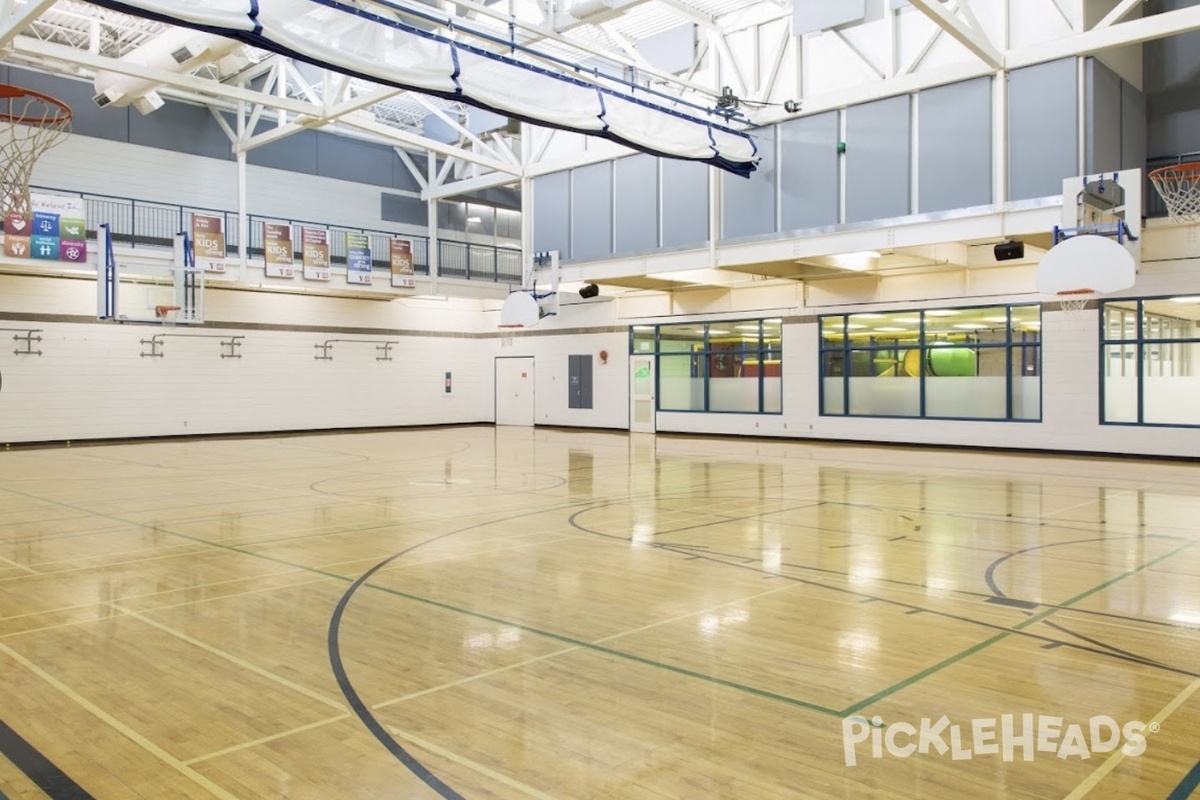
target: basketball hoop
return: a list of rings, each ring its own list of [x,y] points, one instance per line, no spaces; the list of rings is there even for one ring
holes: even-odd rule
[[[1200,222],[1200,161],[1166,166],[1151,171],[1148,176],[1166,205],[1170,219],[1179,224],[1192,224]]]
[[[169,328],[174,327],[178,320],[178,316],[181,310],[180,306],[174,305],[157,305],[155,308],[155,316],[164,326]]]
[[[503,324],[499,326],[500,330],[500,342],[502,348],[511,348],[513,345],[516,331],[525,327],[523,324]]]
[[[1192,224],[1200,222],[1200,161],[1166,166],[1151,171],[1148,176],[1166,205],[1170,219],[1179,224]]]
[[[1073,320],[1078,320],[1081,313],[1096,293],[1093,289],[1060,290],[1056,295],[1060,305],[1060,309]]]
[[[42,93],[0,83],[0,207],[4,216],[15,214],[27,218],[32,214],[29,186],[33,166],[41,155],[59,142],[69,133],[72,110],[62,102]]]

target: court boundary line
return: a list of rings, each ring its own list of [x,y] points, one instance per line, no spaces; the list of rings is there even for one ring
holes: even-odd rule
[[[113,716],[57,678],[4,643],[0,641],[0,651],[12,658],[83,709],[165,764],[222,800],[240,800],[236,796],[230,793],[204,775],[189,767],[181,760],[172,755],[149,739]]]
[[[911,686],[924,679],[1032,626],[1062,611],[1069,610],[1072,605],[1085,599],[1178,554],[1194,545],[1191,541],[1171,551],[1076,595],[1053,608],[1047,609],[1012,626],[1011,630],[1003,631],[990,638],[937,663],[857,703],[853,704],[842,711],[844,717],[856,714],[865,708]]]
[[[88,792],[28,741],[0,719],[0,754],[31,782],[53,800],[94,800],[94,796]],[[6,796],[0,790],[0,800],[7,800]]]
[[[241,743],[186,760],[184,764],[190,767],[196,764],[242,751],[327,725],[349,719],[350,715],[348,711],[333,717],[316,721],[291,729],[273,734],[251,741]]]
[[[333,574],[325,573],[320,570],[294,564],[260,554],[245,550],[239,547],[221,544],[205,540],[199,537],[182,534],[167,530],[162,530],[162,532],[168,535],[177,536],[194,541],[219,548],[248,555],[259,558],[265,558],[280,564],[284,564],[295,569],[303,569],[310,570],[319,574],[324,574],[339,580],[348,580],[343,576]],[[593,500],[586,503],[564,504],[557,507],[551,506],[540,508],[527,514],[521,516],[529,516],[549,513],[576,505],[592,506],[599,501]],[[1044,619],[1062,608],[1047,609],[1039,618]],[[131,522],[127,520],[121,520],[122,522],[143,527],[151,527],[148,523],[140,522]],[[455,607],[447,605],[448,610],[460,611],[463,613],[473,613],[463,609],[456,609]],[[423,602],[437,602],[435,601],[430,601],[426,598],[420,598],[412,595],[411,598]],[[1107,586],[1102,585],[1091,590],[1090,589],[1088,594],[1101,590]],[[486,524],[495,524],[505,520],[489,519]],[[659,665],[649,660],[643,659],[645,663],[656,666],[669,666],[667,665]],[[703,679],[709,679],[712,677],[696,673],[695,676]],[[1001,638],[1012,635],[1012,631],[1002,633]],[[375,586],[371,584],[366,584],[372,588],[387,590],[383,587]],[[447,532],[447,535],[463,532],[459,530]],[[416,544],[414,547],[421,547],[429,541]],[[1071,602],[1078,602],[1082,597],[1072,598]],[[615,651],[614,655],[625,657],[619,651]],[[626,501],[632,499],[632,494],[623,498]],[[1147,564],[1137,570],[1138,572],[1151,564]],[[816,587],[821,585],[814,582],[809,582]],[[1189,545],[1185,545],[1177,550],[1185,549]],[[1108,585],[1120,579],[1120,577],[1108,583]],[[1164,559],[1168,556],[1173,555],[1175,551],[1163,557]],[[109,516],[101,513],[95,516]],[[109,517],[115,519],[120,519],[118,517]],[[1032,624],[1028,619],[1026,622]],[[65,504],[59,503],[59,505],[67,505]],[[834,587],[824,587],[827,588],[836,588]]]
[[[1167,798],[1167,800],[1188,800],[1200,786],[1200,762],[1198,762],[1189,772]]]
[[[1088,794],[1114,769],[1126,758],[1124,747],[1119,747],[1095,770],[1091,773],[1066,796],[1063,800],[1080,800]],[[1196,679],[1188,685],[1147,723],[1147,729],[1154,729],[1155,724],[1159,726],[1200,688],[1200,679]],[[1184,800],[1191,795],[1190,791],[1178,797],[1179,788],[1184,787],[1190,776],[1190,772],[1166,800]],[[1194,771],[1197,775],[1197,780],[1200,781],[1200,763]]]
[[[521,792],[537,800],[558,800],[553,796],[476,761],[462,756],[414,734],[403,730],[396,726],[388,725],[389,733],[433,754]]]

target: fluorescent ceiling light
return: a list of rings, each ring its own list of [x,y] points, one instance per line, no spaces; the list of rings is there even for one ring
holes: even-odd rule
[[[875,313],[861,313],[850,315],[856,319],[884,319],[886,315]]]
[[[957,310],[945,309],[932,309],[925,312],[926,316],[943,317],[953,316],[959,313]]]
[[[713,335],[726,335],[730,334],[730,330],[716,329],[710,329],[709,332],[710,336]]]
[[[957,323],[952,326],[957,329],[974,330],[984,329],[988,327],[987,325],[979,323]]]
[[[849,324],[845,327],[850,330],[859,330],[867,328],[869,326],[858,324]]]
[[[740,331],[756,332],[760,329],[758,325],[736,325],[736,329]]]
[[[1200,295],[1194,295],[1192,296],[1181,296],[1169,298],[1170,302],[1185,303],[1200,303]]]
[[[899,333],[908,332],[908,330],[904,328],[900,327],[877,327],[875,330],[879,332],[895,333]]]

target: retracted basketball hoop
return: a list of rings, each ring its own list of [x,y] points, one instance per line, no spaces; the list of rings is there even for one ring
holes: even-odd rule
[[[1162,198],[1167,208],[1170,219],[1179,224],[1193,224],[1200,223],[1200,162],[1193,162],[1165,166],[1149,172],[1149,178]]]
[[[174,327],[177,322],[181,307],[177,305],[164,305],[155,305],[155,317],[162,322],[165,327]]]
[[[515,338],[515,333],[526,326],[522,324],[499,324],[500,332],[501,348],[512,348]]]
[[[1136,263],[1130,252],[1114,238],[1102,235],[1086,234],[1072,237],[1060,242],[1045,254],[1038,266],[1037,279],[1038,292],[1058,300],[1060,310],[1068,314],[1070,319],[1079,320],[1079,314],[1097,294],[1106,294],[1132,286],[1136,280]]]
[[[58,100],[42,93],[14,86],[0,84],[0,205],[5,216],[12,214],[28,217],[32,214],[29,186],[33,166],[41,155],[59,142],[69,133],[72,114],[70,107]]]

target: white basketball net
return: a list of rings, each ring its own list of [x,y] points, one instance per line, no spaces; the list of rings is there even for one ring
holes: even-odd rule
[[[71,114],[66,107],[41,95],[27,93],[16,87],[0,86],[0,214],[14,213],[29,217],[32,213],[29,186],[32,169],[39,156],[59,142],[69,133]]]
[[[1061,310],[1073,319],[1078,319],[1080,314],[1086,307],[1089,301],[1093,298],[1095,293],[1090,291],[1074,291],[1057,295]]]
[[[1149,177],[1166,205],[1170,217],[1174,222],[1193,224],[1200,222],[1200,163],[1190,163],[1165,167],[1152,171]]]

